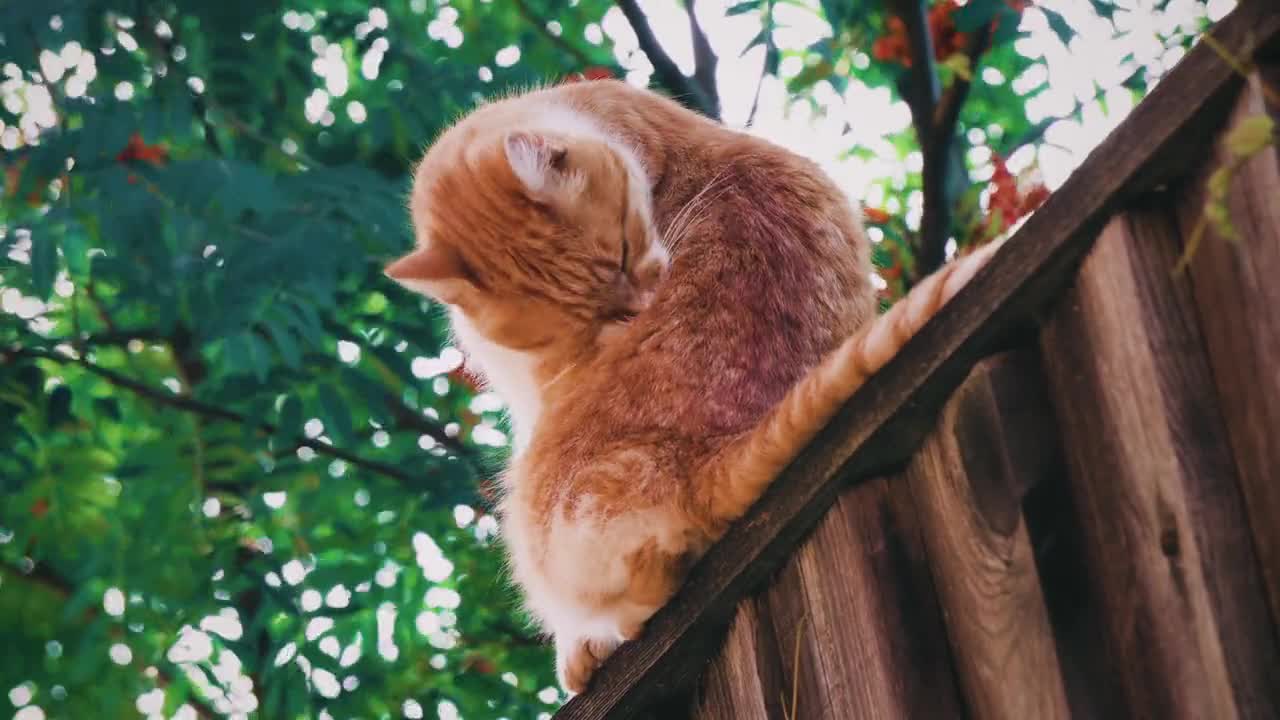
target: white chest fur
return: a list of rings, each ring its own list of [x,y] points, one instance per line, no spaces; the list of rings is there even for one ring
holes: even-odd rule
[[[498,394],[508,406],[515,437],[513,450],[518,453],[527,446],[542,409],[541,395],[535,372],[536,360],[529,354],[493,343],[481,335],[462,313],[455,310],[450,314],[454,336],[473,368],[483,376],[488,387]]]

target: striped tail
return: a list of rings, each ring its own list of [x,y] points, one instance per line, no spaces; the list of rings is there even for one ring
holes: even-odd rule
[[[709,465],[701,487],[705,489],[704,504],[716,520],[728,523],[742,516],[767,487],[832,418],[850,396],[891,359],[908,340],[987,262],[1000,243],[993,242],[948,264],[924,280],[888,310],[848,339],[798,382],[759,425],[729,445]]]

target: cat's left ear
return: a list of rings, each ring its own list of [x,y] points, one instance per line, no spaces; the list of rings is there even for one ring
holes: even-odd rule
[[[567,166],[568,148],[562,141],[539,133],[527,131],[512,131],[505,136],[504,151],[508,164],[516,177],[535,198],[548,199],[568,189],[573,179],[568,172]]]
[[[465,262],[456,249],[443,242],[430,242],[420,246],[386,266],[383,273],[408,289],[427,295],[447,304],[462,304],[468,293],[475,290],[471,274]]]

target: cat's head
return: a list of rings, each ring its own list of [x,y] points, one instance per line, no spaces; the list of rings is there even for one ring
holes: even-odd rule
[[[558,342],[593,342],[647,307],[665,273],[669,257],[652,224],[649,185],[633,155],[601,134],[570,129],[521,129],[500,123],[469,128],[465,122],[446,133],[430,150],[417,170],[410,205],[418,247],[385,268],[388,276],[447,305],[489,341],[516,350],[534,351]]]

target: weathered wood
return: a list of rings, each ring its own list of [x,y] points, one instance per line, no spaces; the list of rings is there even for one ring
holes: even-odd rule
[[[573,699],[558,712],[557,718],[631,718],[643,712],[648,703],[691,686],[723,636],[722,632],[740,600],[767,580],[837,498],[840,488],[851,476],[866,477],[904,463],[930,425],[933,414],[994,338],[1039,308],[1059,288],[1091,242],[1092,235],[1135,183],[1159,182],[1173,168],[1208,127],[1221,122],[1224,102],[1240,83],[1226,63],[1207,47],[1195,47],[1007,244],[983,271],[876,376],[863,387],[755,506],[700,562],[678,594],[650,620],[643,639],[624,644],[597,674],[589,691]],[[1213,29],[1219,43],[1236,53],[1248,43],[1271,43],[1280,33],[1280,5],[1271,0],[1246,0]]]
[[[1023,516],[1035,554],[1041,587],[1052,629],[1064,686],[1072,717],[1081,719],[1126,718],[1121,678],[1112,671],[1104,643],[1100,639],[1105,623],[1094,588],[1094,579],[1085,560],[1084,544],[1079,532],[1080,514],[1072,496],[1065,460],[1059,455],[1046,466],[1036,485],[1030,488],[1023,502]]]
[[[744,720],[769,720],[785,717],[783,701],[784,690],[780,666],[783,654],[776,645],[772,629],[768,624],[768,607],[764,608],[763,618],[758,601],[748,599],[740,605],[719,657],[711,663],[704,678],[704,686],[697,698],[697,705],[691,716],[697,720],[717,720],[728,717]]]
[[[1058,303],[1043,331],[1043,355],[1071,473],[1071,487],[1079,508],[1086,558],[1103,613],[1112,671],[1121,675],[1127,717],[1172,718],[1273,718],[1280,715],[1280,656],[1270,622],[1230,450],[1226,440],[1187,285],[1170,276],[1181,243],[1165,197],[1159,197],[1145,210],[1132,210],[1108,224],[1079,273],[1075,287]]]
[[[1229,212],[1241,240],[1229,242],[1210,229],[1203,238],[1189,268],[1211,367],[1251,520],[1252,531],[1266,581],[1274,622],[1280,622],[1280,353],[1280,351],[1280,150],[1261,153],[1238,170],[1231,187]],[[1178,203],[1184,236],[1189,236],[1201,216],[1208,175],[1228,161],[1230,155],[1219,143],[1194,182],[1189,185]],[[1229,125],[1249,116],[1268,112],[1257,74],[1242,97]],[[1280,63],[1264,68],[1280,83]],[[1280,107],[1270,110],[1280,120]]]
[[[900,478],[879,478],[847,491],[804,545],[796,552],[766,594],[741,604],[728,641],[710,667],[695,717],[704,720],[753,717],[828,720],[850,718],[959,717],[963,708],[950,666],[949,653],[924,554],[912,499]]]
[[[940,602],[945,612],[957,672],[972,715],[977,718],[1014,720],[1070,718],[1052,632],[1021,507],[1023,496],[1058,456],[1052,411],[1041,387],[1035,353],[997,356],[978,365],[943,410],[938,426],[925,441],[905,473],[920,512],[920,523]]]
[[[958,717],[963,707],[952,672],[946,638],[922,546],[916,511],[906,485],[896,477],[875,479],[845,492],[804,546],[797,550],[777,581],[765,594],[782,659],[783,691],[789,703],[795,691],[796,711],[791,717],[818,720],[857,718],[892,720],[907,717]],[[800,655],[794,662],[798,642]]]

